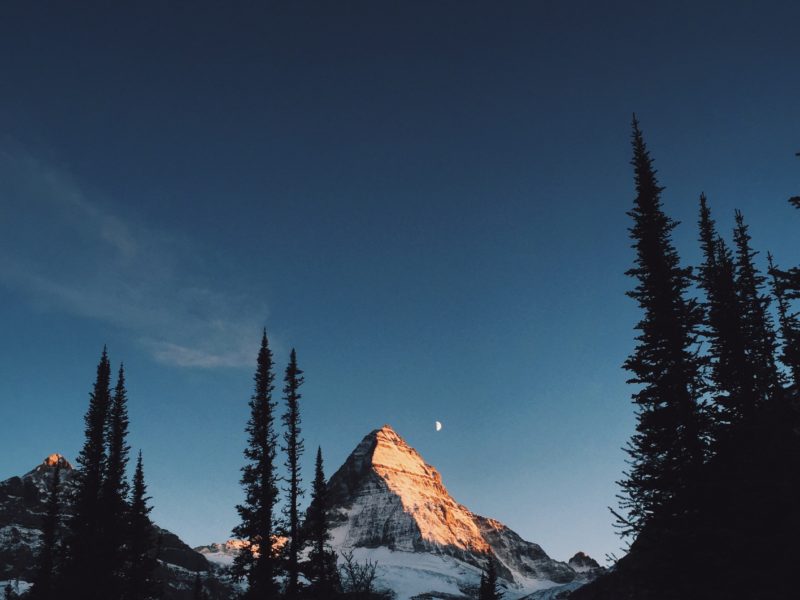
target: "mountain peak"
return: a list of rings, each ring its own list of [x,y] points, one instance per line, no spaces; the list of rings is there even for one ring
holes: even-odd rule
[[[38,465],[23,477],[27,477],[37,475],[41,476],[51,473],[57,465],[60,465],[61,470],[67,474],[73,470],[73,466],[71,464],[64,456],[59,453],[54,453],[49,455]]]
[[[388,470],[400,472],[409,475],[425,478],[429,478],[440,483],[441,478],[438,472],[432,467],[426,464],[422,456],[389,426],[385,425],[375,432],[375,444],[372,450],[371,461],[373,467],[379,475],[385,476]]]
[[[569,582],[577,575],[568,565],[551,560],[538,545],[525,541],[501,523],[475,514],[452,498],[443,484],[439,472],[432,466],[388,424],[366,435],[328,482],[334,542],[339,549],[376,548],[438,556],[446,555],[468,564],[475,573],[486,564],[487,557],[493,555],[498,561],[499,575],[509,582],[531,579]]]
[[[47,467],[55,467],[58,463],[63,468],[72,469],[72,466],[64,456],[58,453],[53,453],[46,457],[42,462],[42,466]]]
[[[588,555],[581,551],[578,551],[573,557],[569,559],[568,563],[575,571],[580,573],[594,570],[598,570],[602,568],[599,563]]]
[[[72,466],[68,460],[61,454],[55,452],[47,457],[35,467],[22,476],[23,479],[32,478],[41,482],[43,486],[45,481],[49,481],[57,465],[61,465],[61,481],[72,476]]]
[[[447,548],[484,554],[490,550],[474,520],[473,514],[452,499],[442,483],[440,474],[388,424],[369,433],[354,450],[340,470],[335,473],[329,484],[333,503],[343,508],[356,508],[365,522],[385,524],[365,532],[357,528],[350,530],[346,543],[353,546],[383,544],[395,548],[413,551],[425,548]],[[363,505],[363,493],[368,493],[372,500]],[[378,531],[382,531],[378,539],[373,539]]]

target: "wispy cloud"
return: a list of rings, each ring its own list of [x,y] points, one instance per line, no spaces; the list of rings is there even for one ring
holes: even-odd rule
[[[112,213],[64,170],[38,160],[6,142],[0,148],[0,283],[22,292],[40,307],[98,320],[125,329],[149,351],[155,360],[171,365],[200,368],[249,366],[253,360],[254,345],[267,315],[267,307],[249,295],[214,284],[214,277],[203,269],[202,252],[192,242]]]

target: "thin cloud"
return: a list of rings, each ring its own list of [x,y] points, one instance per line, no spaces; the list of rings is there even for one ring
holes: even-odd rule
[[[248,295],[214,287],[204,273],[202,257],[193,243],[145,226],[127,221],[96,202],[64,171],[37,160],[16,148],[0,147],[0,196],[3,200],[0,215],[0,283],[23,293],[42,308],[99,320],[127,330],[159,362],[180,367],[207,368],[250,366],[255,346],[268,309]]]

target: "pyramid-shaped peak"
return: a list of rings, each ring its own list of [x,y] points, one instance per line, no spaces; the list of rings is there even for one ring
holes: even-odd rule
[[[426,464],[421,455],[388,425],[376,431],[374,448],[372,452],[371,461],[373,467],[400,471],[409,474],[440,480],[438,472],[430,466]]]
[[[367,435],[330,480],[329,489],[332,506],[357,513],[358,524],[346,534],[345,543],[351,546],[383,544],[395,549],[413,551],[423,548],[448,548],[453,551],[486,553],[490,548],[483,538],[473,515],[451,497],[443,485],[440,474],[390,426],[386,425]]]
[[[387,440],[391,440],[403,443],[406,443],[403,439],[394,429],[394,428],[387,424],[385,424],[378,429],[372,431],[367,437],[382,437]]]

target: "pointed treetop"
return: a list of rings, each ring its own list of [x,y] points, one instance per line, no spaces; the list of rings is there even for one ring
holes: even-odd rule
[[[117,391],[124,390],[125,380],[125,376],[124,365],[121,361],[118,371],[118,378],[116,387]]]

